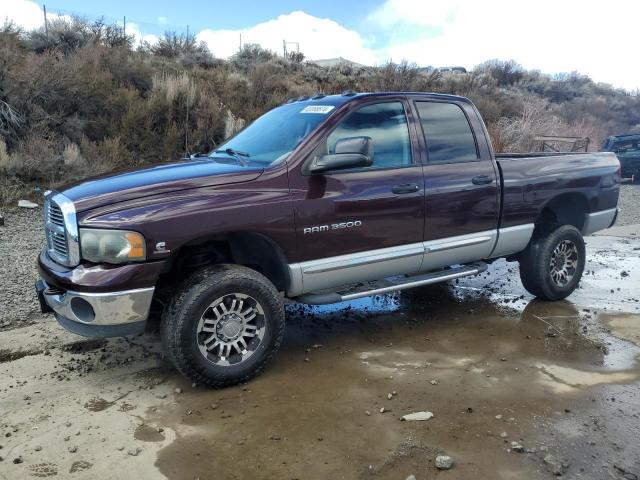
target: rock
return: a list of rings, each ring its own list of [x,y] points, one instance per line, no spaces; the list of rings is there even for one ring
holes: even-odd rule
[[[136,449],[131,449],[127,451],[128,455],[132,456],[136,456],[140,453],[142,452],[142,448],[138,447],[134,448]]]
[[[388,393],[387,397],[390,401],[393,397],[392,393]]]
[[[501,438],[507,438],[508,436],[507,432],[502,432],[500,435]]]
[[[511,449],[516,452],[518,453],[522,453],[524,452],[524,448],[521,444],[516,441],[512,441],[511,444]]]
[[[161,399],[165,399],[167,396],[167,394],[165,393],[159,393],[155,395],[157,397],[155,398]]]
[[[440,470],[448,470],[452,468],[453,464],[453,460],[450,456],[444,455],[438,455],[435,460],[435,466]]]
[[[182,389],[180,388],[175,388],[174,392],[177,394],[181,394],[182,393]]]
[[[367,410],[366,409],[365,414],[368,416],[372,415],[371,414],[371,412]]]
[[[554,475],[559,476],[565,473],[568,467],[568,465],[553,455],[552,454],[548,454],[544,457],[544,461],[548,466],[551,471]]]
[[[403,421],[425,421],[430,419],[434,416],[432,412],[424,411],[420,412],[416,412],[402,416],[401,419]]]
[[[499,420],[503,418],[503,416],[499,414],[495,416],[495,419]]]
[[[405,480],[416,480],[416,479],[415,475],[411,474],[412,475],[407,476]]]
[[[385,412],[385,408],[383,407],[381,407],[379,411],[380,413],[384,413]]]
[[[38,445],[34,447],[35,452],[36,451],[40,451],[42,450],[42,446]]]
[[[76,446],[71,446],[73,447],[69,447],[68,450],[71,453],[76,453],[78,451],[78,447]]]
[[[39,205],[36,203],[26,200],[19,200],[18,205],[18,207],[32,209],[38,208]]]
[[[13,461],[14,464],[19,464],[23,463],[23,458],[20,456],[17,457],[13,459]]]
[[[434,379],[435,380],[431,380],[429,383],[432,385],[438,385],[438,381]]]

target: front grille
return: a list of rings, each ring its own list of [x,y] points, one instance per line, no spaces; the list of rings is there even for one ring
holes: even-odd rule
[[[64,264],[68,258],[68,248],[63,213],[59,206],[52,200],[50,200],[47,206],[46,213],[47,227],[46,225],[47,241],[49,251],[56,260]]]
[[[48,212],[49,220],[53,223],[57,225],[64,226],[64,217],[60,208],[55,202],[51,201],[48,206]]]

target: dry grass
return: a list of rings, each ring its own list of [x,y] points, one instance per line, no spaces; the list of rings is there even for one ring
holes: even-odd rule
[[[152,90],[155,95],[160,95],[170,103],[179,98],[185,99],[191,105],[193,104],[196,96],[196,92],[195,87],[188,74],[184,72],[176,75],[173,75],[164,73],[160,74],[154,74],[152,78]]]

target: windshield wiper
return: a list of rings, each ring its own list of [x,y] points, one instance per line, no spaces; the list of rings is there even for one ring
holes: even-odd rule
[[[248,162],[241,157],[250,157],[250,154],[242,151],[238,151],[231,148],[227,148],[223,150],[217,150],[213,152],[216,153],[225,153],[230,156],[234,157],[242,166],[244,166],[248,165]]]

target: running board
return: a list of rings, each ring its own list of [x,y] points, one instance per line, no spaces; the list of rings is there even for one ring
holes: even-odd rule
[[[322,293],[311,293],[292,298],[296,302],[305,304],[316,305],[330,304],[343,302],[374,295],[387,293],[416,287],[438,283],[459,278],[478,274],[484,272],[487,268],[487,264],[483,262],[479,262],[474,264],[461,266],[421,275],[389,279],[385,279],[385,285],[372,289],[350,293],[340,293],[336,292]]]

